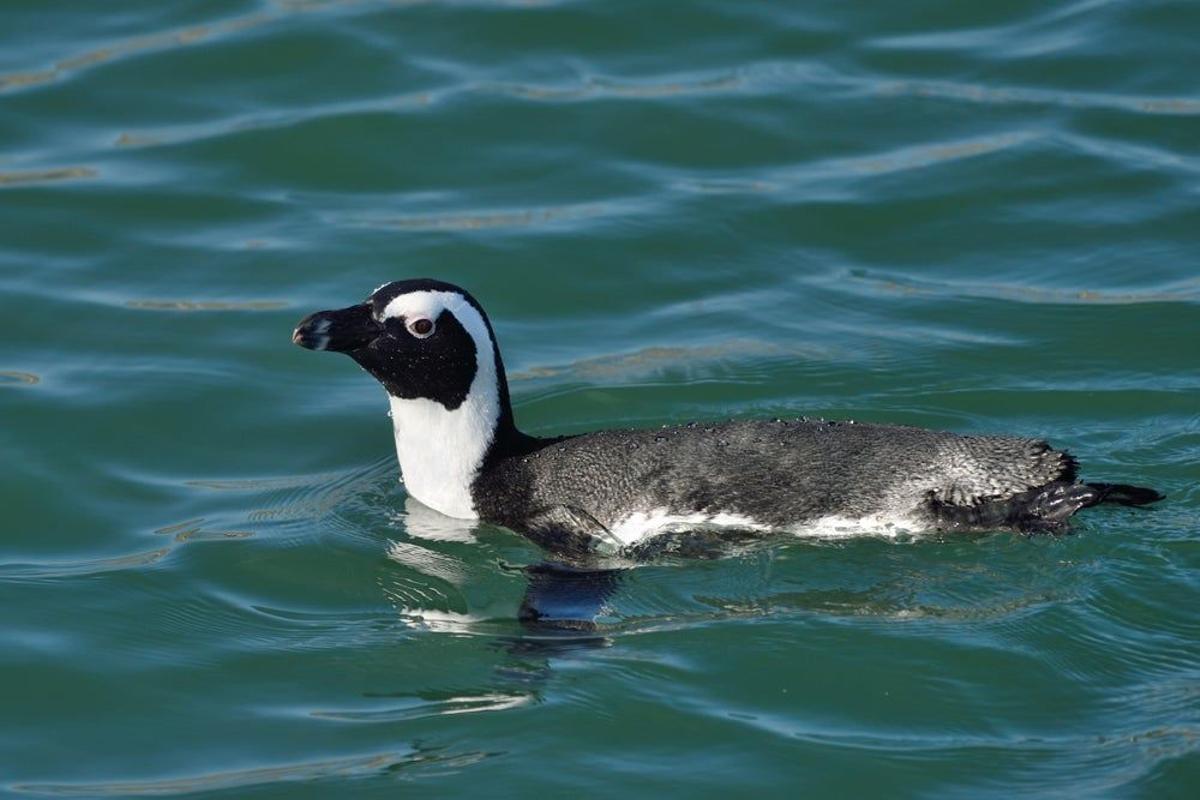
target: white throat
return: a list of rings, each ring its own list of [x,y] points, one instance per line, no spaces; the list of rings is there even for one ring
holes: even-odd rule
[[[435,320],[443,309],[451,311],[474,341],[477,359],[476,373],[464,402],[452,412],[440,403],[427,399],[402,399],[389,395],[397,454],[403,481],[410,496],[442,514],[463,519],[478,519],[471,493],[471,486],[494,438],[500,410],[497,375],[492,341],[482,316],[460,295],[450,292],[423,291],[400,295],[385,308],[384,317],[419,314]]]

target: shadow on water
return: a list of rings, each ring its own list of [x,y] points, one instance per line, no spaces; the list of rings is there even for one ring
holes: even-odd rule
[[[527,629],[534,631],[558,630],[595,631],[601,625],[606,603],[618,588],[621,574],[624,570],[614,569],[587,570],[550,562],[542,562],[522,569],[527,584],[518,614],[519,619]]]

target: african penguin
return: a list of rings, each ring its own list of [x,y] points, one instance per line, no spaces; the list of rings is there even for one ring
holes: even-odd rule
[[[554,554],[634,553],[664,532],[685,537],[707,530],[745,536],[770,532],[976,530],[1057,531],[1079,509],[1103,503],[1140,506],[1163,498],[1156,490],[1127,485],[1078,482],[1075,459],[1039,440],[1001,436],[966,436],[911,427],[802,419],[694,424],[645,430],[608,430],[551,438],[529,436],[516,428],[503,364],[492,327],[480,304],[462,288],[436,280],[418,279],[385,283],[360,304],[310,315],[294,330],[293,341],[304,348],[346,353],[382,384],[388,394],[402,479],[410,496],[444,515],[493,523],[518,531]]]

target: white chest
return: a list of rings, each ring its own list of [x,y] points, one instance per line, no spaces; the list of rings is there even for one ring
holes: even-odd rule
[[[403,399],[389,397],[398,459],[404,483],[409,495],[442,514],[463,519],[474,519],[478,517],[471,495],[471,487],[493,438],[498,410],[495,401],[473,392],[463,404],[453,411],[434,401],[423,399]]]

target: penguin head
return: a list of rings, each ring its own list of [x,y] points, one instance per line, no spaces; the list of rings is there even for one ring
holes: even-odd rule
[[[460,407],[472,393],[488,395],[507,404],[507,386],[503,387],[503,370],[489,321],[481,306],[469,293],[459,287],[429,278],[388,282],[374,291],[364,302],[341,309],[316,312],[300,322],[293,334],[293,342],[303,348],[344,352],[381,383],[391,397],[404,400],[425,399],[441,404],[450,412]]]

